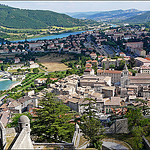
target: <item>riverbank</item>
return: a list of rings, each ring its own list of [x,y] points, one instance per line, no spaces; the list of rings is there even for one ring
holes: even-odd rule
[[[4,79],[0,78],[0,81],[4,81],[9,80],[11,79]]]
[[[43,34],[39,35],[36,35],[38,36],[34,35],[30,37],[26,36],[28,37],[26,37],[28,42],[30,40],[33,39],[40,38],[52,36],[59,35],[67,33],[79,32],[84,30],[85,29],[80,30],[82,29],[78,30],[67,30],[60,33],[55,33],[47,34],[41,35]],[[6,39],[12,42],[15,42],[18,41],[16,42],[21,41],[25,41],[25,38],[20,38],[14,39],[15,38],[11,39]]]
[[[22,82],[18,82],[13,84],[9,87],[8,91],[9,90],[10,90],[18,85],[22,84],[20,83]]]
[[[36,38],[33,38],[27,39],[27,41],[31,41],[44,40],[48,40],[53,39],[66,37],[70,35],[74,35],[84,33],[82,32],[87,32],[85,30],[83,31],[78,31],[66,32],[58,34],[59,33],[55,34],[54,34],[47,36],[43,35],[45,36],[40,36]],[[26,40],[24,39],[22,40],[9,41],[15,43],[19,42],[23,42]]]
[[[11,89],[16,86],[20,84],[18,81],[12,81],[9,79],[1,79],[0,84],[0,91],[8,90]]]

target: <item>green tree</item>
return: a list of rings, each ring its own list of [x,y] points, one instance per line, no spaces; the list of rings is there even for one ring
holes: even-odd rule
[[[34,68],[33,71],[36,75],[37,74],[39,73],[39,69],[38,68]]]
[[[112,63],[109,67],[109,68],[113,68],[114,70],[115,67],[114,63],[113,65]]]
[[[31,72],[31,69],[27,69],[28,72]]]
[[[5,67],[6,68],[3,64],[1,67],[2,72],[3,71],[5,71]]]
[[[136,150],[139,150],[143,148],[142,140],[143,142],[142,136],[145,134],[142,127],[138,126],[137,126],[133,128],[132,132],[133,138],[133,144],[134,142],[133,146],[135,147],[132,147]]]
[[[132,107],[128,108],[128,111],[125,117],[129,118],[128,119],[128,127],[131,134],[133,138],[133,148],[136,150],[142,149],[143,147],[142,140],[142,136],[146,134],[144,131],[149,132],[147,129],[149,128],[150,124],[149,119],[145,118],[144,118],[141,108],[138,107],[140,106],[135,106],[137,107]]]
[[[118,67],[118,70],[123,70],[123,69],[125,65],[125,61],[123,60],[121,60]]]
[[[128,112],[127,112],[126,116],[128,119],[128,123],[129,131],[130,131],[134,128],[132,127],[139,126],[141,125],[141,121],[143,118],[143,116],[141,112],[141,109],[133,107],[134,108],[129,108]]]
[[[105,63],[103,63],[103,65],[102,69],[105,70]]]
[[[130,70],[131,69],[134,67],[135,67],[135,62],[136,62],[134,58],[132,56],[129,61],[129,65],[128,65]]]
[[[18,73],[22,71],[21,69],[17,69],[17,71]]]
[[[98,64],[94,64],[92,67],[93,70],[94,68],[94,73],[97,74],[97,68],[98,70],[97,65]]]
[[[85,101],[86,102],[88,103],[83,106],[85,106],[85,110],[82,117],[81,118],[81,123],[79,124],[85,138],[89,141],[90,141],[90,147],[94,147],[98,149],[99,150],[102,148],[102,140],[104,137],[104,129],[102,125],[101,124],[100,120],[96,117],[95,112],[96,114],[95,102],[96,104],[95,100],[88,98],[86,98]]]
[[[132,74],[132,76],[135,76],[137,72],[136,70],[130,69],[129,70]],[[129,65],[128,64],[128,66],[129,66]]]
[[[58,101],[53,93],[47,93],[45,97],[40,101],[40,106],[42,107],[38,110],[37,111],[37,117],[35,118],[34,125],[32,130],[32,134],[38,136],[38,137],[37,141],[58,142],[64,141],[71,142],[74,132],[74,124],[69,123],[69,120],[73,118],[72,114],[69,113],[70,109],[69,107],[65,105]]]

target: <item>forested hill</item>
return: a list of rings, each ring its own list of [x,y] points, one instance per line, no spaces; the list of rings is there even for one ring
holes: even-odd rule
[[[139,24],[143,23],[147,23],[150,22],[150,11],[144,13],[143,14],[132,17],[129,18],[123,21],[124,22],[133,24],[132,23],[134,24],[139,23]]]
[[[85,25],[88,21],[84,20],[76,19],[64,14],[57,13],[52,11],[42,10],[34,10],[20,9],[7,6],[3,5],[0,4],[0,25],[3,26],[13,28],[23,29],[28,28],[36,29],[39,28],[46,28],[49,26],[59,26],[68,27]]]

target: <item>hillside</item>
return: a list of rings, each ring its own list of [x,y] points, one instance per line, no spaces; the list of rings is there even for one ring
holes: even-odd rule
[[[72,16],[72,17],[80,19],[82,18],[95,20],[96,21],[112,21],[116,20],[114,21],[122,20],[138,15],[142,13],[144,13],[144,11],[140,11],[135,9],[129,9],[127,10],[116,10],[110,11],[96,12],[98,13],[94,12],[96,13],[92,12],[95,14],[90,14],[87,12],[80,13],[73,15]]]
[[[88,16],[98,13],[100,12],[97,11],[93,12],[74,12],[64,13],[74,18],[80,19],[84,19],[88,18]]]
[[[49,26],[69,27],[76,26],[81,26],[86,24],[88,22],[85,20],[81,20],[73,18],[65,14],[62,14],[51,11],[43,10],[32,10],[20,9],[7,6],[3,5],[0,5],[0,25],[3,26],[11,28],[25,29],[30,28],[34,29],[41,28],[46,28]]]
[[[132,24],[137,23],[135,24],[139,23],[142,24],[140,23],[145,23],[150,22],[150,11],[149,11],[147,12],[146,12],[140,15],[134,16],[136,17],[131,17],[123,21],[123,22]]]

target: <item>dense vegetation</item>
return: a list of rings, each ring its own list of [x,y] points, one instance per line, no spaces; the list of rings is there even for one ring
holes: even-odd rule
[[[45,141],[46,142],[59,142],[64,141],[71,142],[74,132],[74,124],[70,123],[70,121],[73,117],[74,116],[73,113],[69,113],[70,109],[69,107],[65,105],[61,102],[56,99],[54,94],[50,93],[47,93],[45,97],[40,101],[40,106],[42,106],[41,108],[37,110],[36,114],[37,114],[34,121],[32,129],[32,134],[36,136],[38,136],[37,141],[41,142]]]
[[[13,28],[25,29],[30,28],[34,29],[41,28],[46,28],[49,26],[53,26],[68,27],[85,25],[88,22],[77,19],[75,19],[64,14],[60,14],[52,11],[34,10],[28,10],[15,8],[3,5],[0,5],[0,25],[3,26]]]

